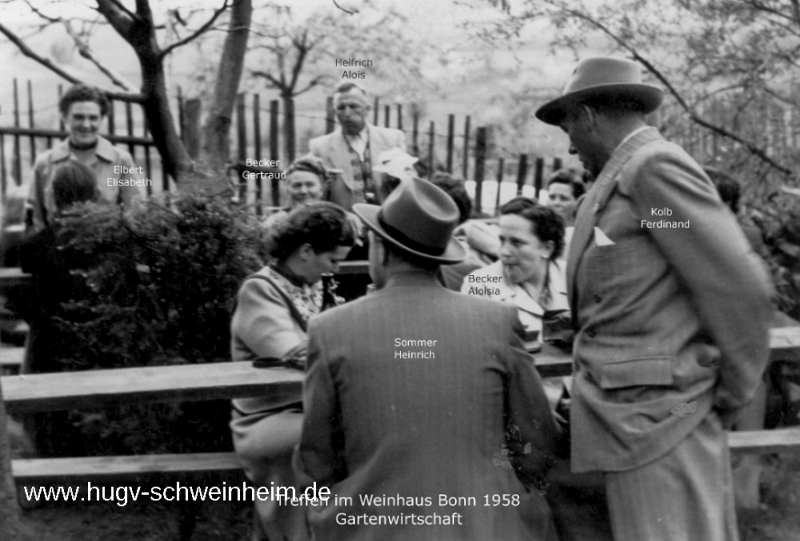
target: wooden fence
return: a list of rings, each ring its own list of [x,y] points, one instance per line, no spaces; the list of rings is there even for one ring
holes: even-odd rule
[[[404,112],[402,105],[381,104],[375,97],[372,122],[376,125],[393,126],[406,133],[409,153],[419,157],[427,171],[445,171],[473,182],[477,211],[494,209],[509,196],[525,193],[537,197],[547,174],[561,167],[561,158],[534,157],[526,154],[513,155],[492,144],[491,127],[473,127],[470,115],[463,118],[463,128],[457,127],[455,114],[448,115],[446,123],[438,125],[432,120],[425,122],[417,111]],[[332,98],[328,98],[325,117],[304,115],[295,111],[292,100],[271,100],[265,108],[259,94],[240,94],[234,113],[232,137],[230,181],[239,184],[241,199],[260,213],[265,206],[280,206],[282,201],[280,186],[276,178],[265,187],[261,179],[243,179],[245,160],[279,160],[283,169],[298,155],[294,117],[312,119],[317,135],[333,131],[335,124]],[[3,199],[10,188],[30,182],[35,156],[68,135],[59,119],[59,129],[37,127],[45,123],[37,116],[32,85],[27,83],[27,107],[22,107],[19,80],[13,79],[13,125],[0,126],[0,193]],[[141,105],[112,100],[104,137],[128,149],[137,164],[143,165],[150,183],[147,187],[148,195],[175,190],[174,181],[164,172],[159,154],[155,149]],[[197,99],[184,99],[179,89],[175,105],[181,136],[191,156],[196,157],[200,150],[201,101]],[[54,125],[58,107],[52,104],[47,124]],[[487,197],[483,181],[490,181],[495,197]],[[59,85],[58,97],[63,93]]]

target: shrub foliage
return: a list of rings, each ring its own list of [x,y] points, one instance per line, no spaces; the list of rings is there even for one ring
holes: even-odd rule
[[[85,279],[90,289],[86,296],[61,305],[55,319],[59,341],[59,360],[66,370],[80,370],[220,362],[229,360],[230,318],[233,311],[237,289],[243,278],[261,267],[265,260],[263,232],[253,217],[225,200],[195,195],[185,195],[176,200],[149,200],[123,213],[119,208],[91,205],[77,216],[63,219],[59,237],[64,249],[84,252],[91,263],[87,268],[73,270]],[[138,404],[101,408],[91,411],[72,412],[71,417],[90,454],[109,454],[204,451],[230,449],[230,407],[228,401],[204,401],[188,403]]]

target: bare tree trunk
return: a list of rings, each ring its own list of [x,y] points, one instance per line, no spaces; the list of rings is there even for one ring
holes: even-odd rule
[[[140,55],[140,60],[143,84],[142,91],[146,98],[143,104],[152,137],[156,147],[161,155],[166,172],[180,183],[184,180],[185,175],[192,170],[192,160],[178,133],[170,107],[163,66],[163,62],[148,55]]]
[[[230,140],[229,136],[234,106],[236,102],[239,83],[242,73],[252,15],[252,0],[235,0],[231,7],[231,14],[228,32],[220,61],[211,108],[204,127],[204,137],[203,152],[205,163],[214,173],[220,174],[229,158],[230,148]]]
[[[2,397],[2,390],[0,387],[0,533],[5,541],[19,541],[23,540],[20,522],[20,509],[16,500],[16,494],[15,485],[11,473],[11,461],[7,427],[7,420],[5,406]]]

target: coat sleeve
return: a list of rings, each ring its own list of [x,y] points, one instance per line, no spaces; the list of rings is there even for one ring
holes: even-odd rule
[[[670,221],[689,221],[688,228],[646,228],[676,274],[682,286],[688,290],[690,298],[713,342],[721,351],[721,363],[714,401],[715,407],[722,412],[730,412],[742,407],[752,399],[769,358],[769,326],[773,313],[771,302],[772,287],[768,275],[750,246],[731,212],[723,205],[711,183],[691,158],[676,147],[651,153],[637,165],[630,192],[638,220],[655,220],[652,209],[671,209]]]
[[[296,467],[321,486],[330,486],[347,476],[346,468],[341,458],[343,454],[343,441],[341,437],[341,419],[337,393],[329,362],[326,358],[321,336],[316,327],[317,318],[311,320],[309,332],[309,347],[306,376],[303,387],[304,420],[301,441],[295,457]]]
[[[507,339],[507,369],[505,386],[507,430],[506,437],[511,462],[521,480],[529,484],[536,484],[536,479],[541,479],[552,464],[558,443],[559,433],[543,388],[541,379],[534,366],[533,359],[525,350],[521,338],[523,330],[515,309],[508,307],[508,326],[510,333]]]
[[[142,198],[142,193],[140,187],[133,182],[146,179],[143,174],[135,173],[128,173],[124,178],[131,181],[133,185],[123,186],[120,187],[118,204],[129,205],[132,201]],[[136,165],[131,155],[120,149],[116,149],[119,155],[119,160],[120,164],[132,170]]]
[[[249,279],[244,282],[238,294],[237,305],[232,321],[232,334],[241,341],[258,357],[275,357],[280,358],[305,356],[307,348],[307,337],[293,320],[291,314],[282,297],[266,281],[258,279]]]
[[[48,222],[48,218],[45,203],[45,187],[47,180],[47,168],[46,158],[42,157],[36,160],[34,166],[33,179],[31,183],[26,203],[26,213],[30,212],[32,216],[32,222],[25,227],[30,227],[30,232],[37,232],[43,230],[46,226]]]

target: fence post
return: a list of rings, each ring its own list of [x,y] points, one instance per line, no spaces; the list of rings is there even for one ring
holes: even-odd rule
[[[384,121],[386,129],[390,127],[390,113],[391,109],[390,105],[386,105],[384,106],[385,116]]]
[[[536,158],[535,170],[534,185],[534,199],[538,201],[542,187],[543,178],[544,162],[544,158]]]
[[[428,178],[432,178],[434,171],[434,149],[435,129],[434,122],[431,120],[429,130],[429,145],[428,174]]]
[[[147,178],[152,180],[152,173],[151,150],[151,145],[144,145],[145,161],[145,168],[147,172]],[[152,195],[152,187],[150,183],[147,183],[146,188],[146,192],[148,196]]]
[[[326,101],[326,124],[325,133],[328,134],[332,133],[335,129],[335,115],[334,102],[333,97],[329,96]]]
[[[236,110],[237,137],[237,159],[240,163],[244,163],[247,157],[247,140],[246,121],[245,117],[246,113],[245,93],[240,93],[237,95]],[[238,179],[239,190],[238,194],[240,202],[247,203],[248,180]]]
[[[127,134],[130,138],[134,136],[133,128],[132,107],[131,102],[127,101],[125,102],[126,122]],[[135,161],[135,157],[134,153],[135,149],[133,144],[129,142],[128,147],[129,152]]]
[[[517,188],[516,195],[518,196],[522,195],[524,185],[526,180],[528,167],[528,158],[527,154],[520,154],[518,166],[517,179]]]
[[[4,135],[0,132],[0,182],[2,183],[0,186],[0,192],[4,200],[7,192],[7,172],[6,167],[5,144],[5,139]]]
[[[116,135],[116,121],[115,106],[116,100],[110,99],[108,101],[108,131],[111,136]],[[179,113],[183,113],[179,109]],[[181,121],[182,123],[182,116]]]
[[[563,165],[562,159],[559,157],[555,157],[553,160],[553,172],[557,171],[561,169],[562,169]]]
[[[21,174],[21,152],[20,137],[17,133],[14,137],[14,159],[15,183],[18,187],[22,183]],[[14,126],[18,129],[20,126],[20,114],[19,107],[18,84],[18,80],[14,77],[13,84],[14,114]]]
[[[279,160],[279,104],[278,100],[271,100],[270,105],[270,160]],[[278,207],[280,204],[280,196],[278,178],[272,178],[270,187],[271,191],[271,196],[272,206]]]
[[[454,135],[455,127],[455,114],[448,114],[448,124],[447,147],[447,172],[452,174],[453,170]]]
[[[260,115],[261,111],[260,104],[260,95],[256,93],[253,97],[253,120],[254,142],[254,156],[256,160],[261,160],[262,156],[261,141]],[[261,217],[262,213],[263,183],[263,179],[259,175],[255,182],[256,215]]]
[[[484,127],[478,127],[476,137],[475,160],[475,202],[476,212],[480,214],[482,207],[482,183],[484,179],[486,154],[487,150],[487,129]]]
[[[401,130],[402,132],[403,128],[403,119],[402,108],[402,104],[397,104],[397,129]]]
[[[199,155],[200,147],[200,132],[201,100],[198,98],[192,98],[185,101],[185,112],[182,130],[183,139],[190,157],[195,160]]]
[[[463,150],[463,173],[462,175],[464,179],[468,179],[468,167],[469,149],[470,127],[470,121],[471,119],[469,115],[467,115],[465,121],[464,139]]]
[[[416,109],[413,111],[412,124],[412,150],[414,155],[418,157],[419,155],[419,146],[418,142],[419,134],[419,113]]]
[[[496,216],[500,205],[500,200],[501,188],[504,176],[504,158],[500,158],[498,164],[497,186],[495,203],[494,208],[494,213]]]
[[[284,111],[286,127],[286,142],[287,158],[290,163],[294,161],[296,153],[295,119],[295,113],[294,102],[292,98],[285,100],[285,111]]]
[[[373,115],[374,115],[373,121],[373,125],[378,126],[379,124],[379,98],[376,96],[374,99]]]
[[[27,81],[28,105],[28,118],[29,128],[33,129],[35,128],[34,117],[34,111],[32,93],[32,84],[29,78]],[[36,146],[35,137],[32,133],[29,138],[30,146],[30,160],[32,166],[35,161],[36,153]]]
[[[254,156],[256,160],[261,160],[262,156],[261,141],[260,114],[260,95],[256,93],[253,96],[253,123],[254,145]]]
[[[185,113],[184,106],[185,106],[181,87],[178,85],[177,90],[178,116],[181,135],[181,140],[185,143],[184,135],[185,125]]]
[[[65,131],[65,126],[63,121],[63,117],[60,113],[60,109],[58,114],[59,120],[59,129],[61,132]],[[59,84],[57,88],[59,102],[63,94],[63,85]]]

